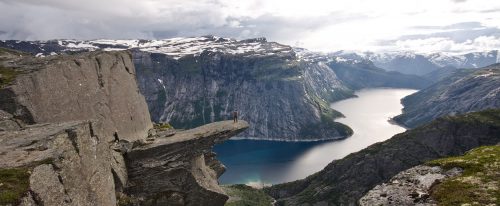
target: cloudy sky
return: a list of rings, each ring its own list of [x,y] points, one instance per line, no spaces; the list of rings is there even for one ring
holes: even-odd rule
[[[82,39],[106,38],[111,39],[129,39],[133,38],[156,39],[183,36],[197,36],[209,34],[240,39],[265,36],[269,40],[319,51],[353,50],[364,51],[385,51],[408,50],[422,53],[437,52],[453,52],[458,53],[500,49],[500,1],[496,0],[139,0],[0,0],[0,39],[41,40],[61,38]]]

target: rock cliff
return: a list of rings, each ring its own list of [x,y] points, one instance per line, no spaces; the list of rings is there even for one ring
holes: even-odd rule
[[[450,76],[429,87],[402,99],[402,103],[404,106],[403,113],[393,119],[408,127],[415,127],[431,121],[439,117],[449,115],[454,115],[500,107],[500,63],[476,70],[459,70]]]
[[[202,53],[198,56],[187,56],[176,60],[166,55],[136,52],[134,61],[139,73],[138,78],[139,83],[146,95],[154,120],[169,122],[175,127],[189,128],[212,122],[231,118],[231,112],[235,109],[239,110],[240,116],[253,126],[239,136],[269,139],[291,139],[295,140],[320,139],[332,139],[343,138],[350,135],[351,131],[347,126],[333,122],[333,118],[340,117],[339,113],[329,108],[328,102],[352,96],[350,89],[344,88],[331,69],[322,64],[312,64],[298,61],[291,51],[287,53],[279,53],[274,55],[254,56],[208,52]],[[310,131],[311,127],[321,128],[317,134]]]
[[[306,61],[296,55],[292,47],[274,42],[269,42],[264,38],[250,39],[241,41],[211,36],[204,37],[179,38],[160,40],[104,40],[82,41],[66,40],[35,42],[0,41],[0,45],[23,50],[42,56],[57,53],[69,53],[90,50],[118,50],[131,49],[137,72],[137,78],[140,89],[146,99],[153,121],[158,122],[168,122],[177,128],[191,128],[205,124],[230,118],[232,110],[239,110],[242,118],[249,122],[250,128],[238,136],[271,139],[303,140],[320,139],[336,139],[348,137],[352,132],[348,126],[332,121],[342,115],[329,107],[330,102],[354,96],[353,91],[342,83],[331,69],[323,63]]]
[[[179,132],[172,136],[168,137],[159,136],[153,143],[137,146],[135,147],[126,154],[125,159],[127,163],[127,167],[129,183],[125,191],[143,205],[223,205],[228,198],[224,191],[219,187],[217,179],[225,170],[224,166],[216,159],[211,151],[214,144],[225,140],[241,132],[249,127],[247,122],[241,121],[234,123],[231,121],[226,121],[208,124],[191,130]]]
[[[0,173],[5,173],[0,178],[1,197],[0,204],[5,205],[9,204],[34,205],[116,205],[115,190],[115,184],[112,173],[112,164],[113,159],[106,140],[106,136],[102,126],[90,121],[77,121],[73,122],[42,124],[25,126],[22,130],[0,132]],[[24,173],[28,175],[14,179],[8,176],[18,176]]]
[[[217,179],[224,171],[224,166],[216,160],[211,148],[214,144],[224,140],[248,128],[248,123],[219,122],[191,130],[176,132],[163,125],[153,127],[145,100],[136,83],[135,71],[130,52],[95,52],[38,58],[16,51],[1,49],[0,56],[0,204],[43,205],[173,205],[222,205],[228,198],[217,184]]]
[[[45,123],[95,119],[102,121],[109,132],[110,138],[114,132],[121,139],[132,141],[146,137],[148,130],[152,128],[147,106],[138,89],[135,79],[135,70],[129,52],[98,52],[94,53],[88,53],[72,56],[54,56],[41,59],[28,56],[24,58],[14,57],[2,62],[1,66],[5,70],[15,71],[18,75],[11,83],[0,91],[0,109],[12,114],[15,118],[29,124],[34,123]]]
[[[264,190],[278,200],[278,205],[356,205],[360,198],[377,185],[387,181],[397,173],[433,159],[449,156],[460,155],[473,148],[483,145],[494,145],[500,141],[500,110],[496,109],[456,116],[439,118],[433,122],[397,135],[386,141],[372,145],[367,148],[339,160],[333,161],[321,171],[302,180],[276,185]]]

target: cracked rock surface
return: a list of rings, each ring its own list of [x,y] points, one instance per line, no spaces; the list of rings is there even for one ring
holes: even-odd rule
[[[462,170],[458,168],[454,168],[449,170],[445,170],[440,167],[434,167],[421,165],[409,169],[399,173],[390,179],[388,182],[378,185],[371,190],[363,197],[359,201],[360,206],[381,205],[418,205],[422,206],[427,205],[438,205],[435,201],[431,199],[429,191],[433,185],[444,179],[456,176],[461,174]]]
[[[35,58],[27,54],[0,48],[0,61],[1,71],[16,75],[11,81],[0,76],[0,156],[0,173],[14,175],[16,183],[11,183],[12,179],[4,179],[0,175],[0,193],[6,192],[13,195],[6,204],[39,206],[64,205],[198,205],[223,205],[228,198],[218,185],[217,179],[224,171],[224,166],[217,160],[211,150],[214,144],[227,139],[249,127],[243,120],[236,124],[231,121],[213,123],[187,131],[159,130],[153,127],[145,99],[139,92],[135,78],[135,70],[129,52],[96,52]]]

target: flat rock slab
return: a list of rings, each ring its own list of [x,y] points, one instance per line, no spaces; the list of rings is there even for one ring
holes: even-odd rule
[[[134,151],[145,150],[158,147],[163,145],[167,145],[177,143],[200,140],[208,138],[216,143],[221,142],[248,128],[249,124],[245,121],[238,121],[237,123],[233,123],[233,121],[221,121],[208,124],[192,129],[178,132],[171,136],[161,136],[152,143],[137,147],[133,149]]]

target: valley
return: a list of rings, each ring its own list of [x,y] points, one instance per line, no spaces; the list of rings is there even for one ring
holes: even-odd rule
[[[221,161],[228,169],[219,180],[221,184],[247,184],[255,186],[261,186],[292,181],[306,177],[322,169],[333,160],[340,159],[351,153],[361,150],[374,143],[386,140],[395,134],[406,131],[403,127],[389,123],[389,119],[401,113],[402,106],[400,102],[402,98],[415,92],[417,90],[387,88],[363,89],[354,94],[358,96],[331,104],[332,108],[343,113],[346,117],[335,120],[351,127],[354,132],[352,136],[343,140],[331,141],[298,142],[294,141],[242,140],[230,140],[215,146],[214,150]]]

